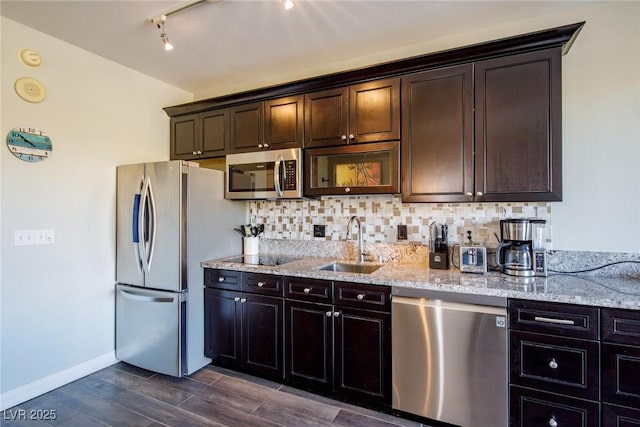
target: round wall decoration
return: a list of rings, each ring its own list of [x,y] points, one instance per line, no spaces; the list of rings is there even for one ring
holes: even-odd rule
[[[7,134],[7,146],[10,152],[20,159],[29,162],[38,162],[49,157],[52,151],[52,142],[49,136],[44,131],[29,127],[15,127]]]
[[[28,102],[34,103],[38,103],[43,101],[46,97],[46,90],[43,84],[38,80],[34,78],[30,77],[23,77],[16,80],[14,86],[15,90],[18,95],[24,100]]]
[[[41,65],[41,58],[39,54],[35,51],[31,49],[24,48],[19,50],[18,55],[21,62],[25,65],[31,67],[37,67]]]

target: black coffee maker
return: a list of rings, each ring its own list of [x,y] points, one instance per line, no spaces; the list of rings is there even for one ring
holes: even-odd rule
[[[546,276],[546,251],[544,250],[543,231],[546,221],[538,219],[512,218],[510,219],[500,220],[501,238],[501,242],[496,251],[496,264],[501,267],[502,272],[508,275],[520,277]]]

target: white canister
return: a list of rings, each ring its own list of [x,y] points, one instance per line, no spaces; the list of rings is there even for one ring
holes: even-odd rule
[[[244,245],[244,249],[243,251],[244,255],[258,255],[259,253],[259,238],[257,237],[244,237],[243,240]]]

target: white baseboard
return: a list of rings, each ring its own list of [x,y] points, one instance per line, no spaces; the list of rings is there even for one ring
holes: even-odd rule
[[[7,409],[48,392],[116,363],[115,350],[106,354],[71,367],[64,370],[0,394],[0,411]]]

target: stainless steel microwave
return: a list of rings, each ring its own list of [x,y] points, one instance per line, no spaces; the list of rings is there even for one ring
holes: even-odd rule
[[[270,150],[255,152],[231,154],[226,156],[225,199],[243,199],[247,200],[255,199],[301,198],[303,194],[302,178],[303,174],[302,161],[302,151],[299,147],[292,149]]]

